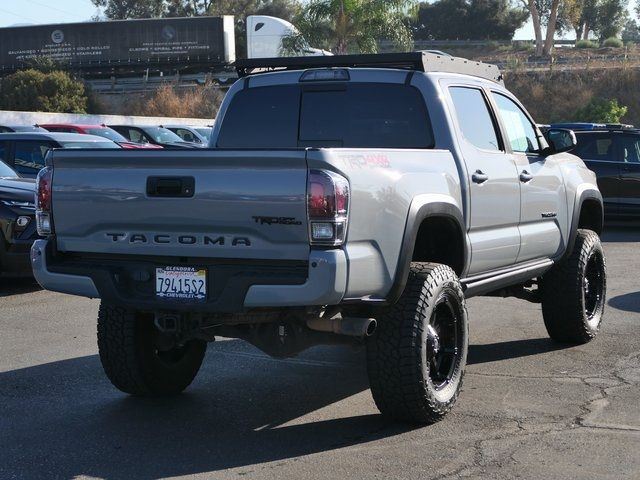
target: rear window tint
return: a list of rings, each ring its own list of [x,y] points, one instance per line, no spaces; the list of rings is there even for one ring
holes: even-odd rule
[[[298,85],[245,89],[235,96],[224,118],[218,142],[219,147],[230,148],[346,147],[361,148],[432,148],[434,142],[426,107],[419,91],[412,87],[403,85],[366,83],[303,89]]]
[[[217,146],[225,148],[289,148],[297,146],[297,138],[300,90],[298,85],[286,86],[251,88],[243,90],[235,95],[229,108],[225,115]]]

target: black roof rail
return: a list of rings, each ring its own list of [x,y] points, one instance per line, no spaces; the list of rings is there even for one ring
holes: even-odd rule
[[[235,67],[239,77],[244,77],[254,74],[286,70],[301,70],[315,68],[345,67],[354,68],[380,68],[401,69],[425,72],[439,72],[463,74],[483,78],[503,85],[503,77],[498,67],[494,65],[439,53],[427,51],[418,51],[416,52],[372,54],[296,57],[240,59],[236,61]]]

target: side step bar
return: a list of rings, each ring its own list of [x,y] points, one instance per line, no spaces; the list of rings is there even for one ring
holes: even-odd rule
[[[522,283],[533,278],[541,275],[551,268],[554,262],[548,258],[540,261],[531,262],[492,272],[461,279],[464,293],[466,298],[481,295],[495,290]]]

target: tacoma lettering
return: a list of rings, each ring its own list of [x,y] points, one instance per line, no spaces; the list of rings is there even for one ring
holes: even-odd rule
[[[125,233],[106,233],[105,235],[113,242],[126,242],[128,237],[128,243],[153,244],[165,245],[175,243],[183,245],[213,245],[222,246],[229,244],[232,246],[251,246],[251,240],[247,237],[229,237],[228,241],[222,236],[214,236],[204,235],[202,236],[186,234],[173,237],[167,234],[156,234],[148,237],[144,234],[138,233],[129,234]]]

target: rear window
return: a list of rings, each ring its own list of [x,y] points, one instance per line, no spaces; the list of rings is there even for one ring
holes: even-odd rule
[[[128,140],[119,133],[114,130],[110,128],[90,128],[86,130],[86,133],[93,135],[100,136],[106,138],[115,142],[125,142]]]
[[[419,91],[413,87],[397,84],[357,83],[326,87],[290,85],[244,89],[236,94],[225,116],[218,140],[218,148],[279,148],[312,147],[393,148],[432,148],[434,142],[426,107]]]
[[[119,148],[119,146],[113,142],[93,142],[71,141],[61,142],[60,143],[64,149],[110,149]]]

